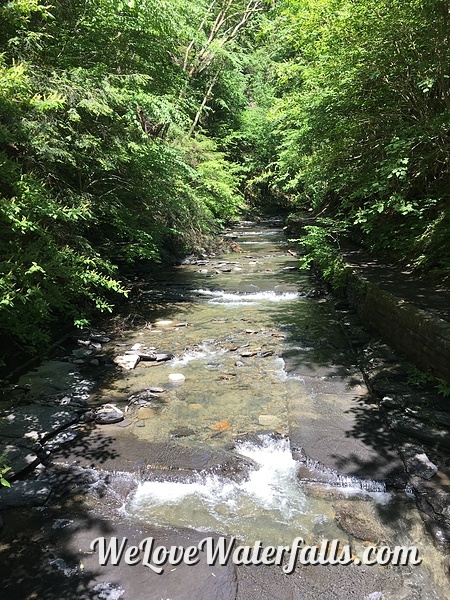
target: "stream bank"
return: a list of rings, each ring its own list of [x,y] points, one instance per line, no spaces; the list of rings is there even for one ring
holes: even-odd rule
[[[148,598],[149,584],[157,598],[346,598],[356,589],[359,598],[445,598],[445,558],[432,545],[408,489],[408,480],[391,431],[376,421],[379,412],[359,368],[357,354],[329,298],[306,273],[300,273],[281,233],[281,223],[245,224],[229,234],[236,242],[234,253],[194,261],[140,282],[138,293],[117,326],[111,320],[104,331],[87,331],[34,371],[22,377],[3,406],[4,423],[1,433],[36,470],[20,484],[32,491],[31,506],[39,495],[41,507],[3,509],[2,551],[7,568],[19,569],[21,597],[71,597],[60,593],[71,581],[80,598]],[[205,565],[177,569],[160,578],[138,567],[99,568],[97,556],[89,553],[89,544],[102,530],[107,536],[152,537],[185,545],[211,532],[223,536],[237,535],[243,542],[289,543],[300,534],[311,544],[327,538],[350,543],[357,554],[368,544],[416,544],[424,561],[420,567],[301,566],[289,577],[275,567],[235,567],[229,564],[212,573]],[[27,559],[40,566],[32,575],[26,569]],[[107,411],[116,422],[99,424]],[[10,573],[6,575],[4,590],[13,585]],[[1,499],[4,508],[8,490],[2,490]]]

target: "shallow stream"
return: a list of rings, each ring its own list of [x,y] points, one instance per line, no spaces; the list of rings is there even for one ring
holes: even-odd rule
[[[350,543],[357,553],[369,544],[416,545],[424,562],[418,567],[401,567],[411,598],[443,598],[438,590],[445,582],[442,557],[427,534],[412,498],[405,492],[386,492],[381,482],[345,477],[337,478],[338,487],[297,477],[300,464],[293,456],[289,435],[299,419],[304,394],[305,415],[317,395],[315,409],[324,418],[334,418],[329,405],[319,401],[321,386],[326,386],[335,411],[343,394],[364,392],[364,383],[337,315],[307,274],[298,270],[298,260],[289,250],[279,222],[243,223],[229,235],[235,240],[234,252],[169,269],[142,284],[119,336],[105,346],[105,350],[117,354],[128,351],[173,353],[174,357],[166,362],[142,361],[133,371],[112,370],[102,381],[96,396],[127,410],[128,426],[122,431],[155,444],[175,440],[185,448],[224,451],[242,458],[248,476],[196,468],[188,478],[144,475],[119,509],[122,517],[168,527],[187,527],[234,536],[246,543],[284,544],[301,535],[311,545],[326,539]],[[161,388],[153,397],[142,395],[144,390]],[[347,525],[353,514],[357,527]],[[181,381],[169,381],[176,373]]]

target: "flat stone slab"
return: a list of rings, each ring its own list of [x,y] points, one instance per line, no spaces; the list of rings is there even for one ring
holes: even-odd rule
[[[37,481],[15,481],[10,488],[0,487],[0,509],[15,507],[32,506],[38,506],[44,504],[47,500],[51,492],[50,487],[44,483]]]
[[[91,545],[96,538],[104,538],[108,544],[114,537],[121,543],[125,539],[127,548],[139,545],[145,538],[154,538],[154,548],[161,546],[169,549],[173,546],[185,548],[196,545],[209,534],[186,530],[176,532],[150,526],[118,523],[92,516],[65,514],[56,517],[41,518],[37,543],[27,539],[16,539],[11,522],[13,515],[7,515],[0,553],[0,572],[3,594],[16,598],[29,598],[32,592],[37,597],[49,600],[74,600],[91,598],[101,600],[158,599],[189,600],[235,600],[237,593],[236,570],[232,563],[224,566],[207,564],[205,552],[199,552],[199,563],[190,566],[183,562],[176,566],[168,564],[160,575],[142,564],[128,564],[122,559],[116,567],[109,562],[104,566],[100,565],[98,548],[92,552]],[[27,523],[27,530],[34,530],[32,523]]]
[[[18,382],[18,386],[29,386],[34,394],[54,394],[57,392],[65,391],[76,388],[80,383],[82,379],[77,366],[72,363],[56,360],[49,360],[43,362],[33,370],[21,376]]]
[[[254,466],[251,460],[228,451],[204,446],[193,448],[172,439],[162,442],[151,442],[137,438],[128,428],[122,428],[120,423],[108,426],[107,434],[101,425],[85,425],[77,439],[52,453],[52,461],[56,464],[69,464],[88,468],[93,467],[111,471],[125,471],[146,473],[145,477],[152,478],[154,474],[177,479],[199,471],[208,470],[239,479],[246,476],[249,469]]]
[[[386,426],[376,405],[369,403],[369,397],[362,392],[333,394],[329,393],[318,393],[320,381],[316,384],[314,394],[301,380],[290,380],[289,385],[296,387],[296,394],[290,396],[289,407],[291,444],[294,449],[300,449],[312,461],[331,469],[340,474],[366,480],[385,481],[400,486],[406,479],[403,463],[394,447],[394,435]]]
[[[31,405],[19,406],[4,412],[1,417],[0,432],[0,438],[23,438],[33,440],[43,440],[62,429],[75,422],[78,421],[80,413],[76,410],[66,407],[49,406],[37,404],[29,404]]]
[[[113,362],[125,370],[132,370],[136,367],[140,360],[139,354],[133,354],[127,355],[119,355],[114,358]]]
[[[40,462],[38,457],[34,451],[26,447],[21,447],[11,444],[2,443],[0,446],[0,456],[4,456],[6,459],[6,464],[11,468],[4,475],[7,480],[27,469],[37,465]]]
[[[279,567],[269,566],[246,566],[237,568],[238,582],[238,594],[235,600],[347,600],[351,598],[366,600],[382,600],[392,598],[399,600],[411,600],[410,590],[400,574],[393,569],[389,571],[350,565],[335,565],[331,566],[317,565],[305,566],[301,565],[292,575],[286,576]],[[430,589],[433,582],[429,581]],[[430,599],[431,595],[425,598]]]

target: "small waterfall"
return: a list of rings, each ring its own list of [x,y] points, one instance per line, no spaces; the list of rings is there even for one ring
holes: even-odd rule
[[[299,296],[299,292],[288,292],[262,291],[246,293],[228,292],[221,290],[214,290],[201,288],[192,291],[200,296],[204,296],[212,298],[208,302],[211,304],[220,304],[226,306],[253,306],[263,302],[283,302],[296,300]]]
[[[333,470],[326,467],[317,461],[312,460],[308,457],[304,457],[304,464],[310,472],[326,476],[326,484],[344,488],[351,488],[368,492],[379,492],[383,493],[387,491],[387,488],[385,482],[381,481],[361,479],[361,478],[340,474]]]
[[[225,534],[233,534],[244,540],[254,540],[256,531],[259,539],[265,539],[271,543],[277,542],[284,543],[291,539],[294,531],[298,535],[305,534],[333,520],[331,514],[311,512],[311,506],[297,478],[298,463],[292,457],[289,441],[285,438],[277,439],[269,435],[259,436],[259,443],[246,441],[237,444],[236,451],[256,463],[257,468],[251,471],[247,480],[238,482],[211,474],[197,474],[194,480],[188,482],[166,481],[142,481],[123,507],[123,514],[156,524],[179,527],[187,526],[202,531],[214,531]]]

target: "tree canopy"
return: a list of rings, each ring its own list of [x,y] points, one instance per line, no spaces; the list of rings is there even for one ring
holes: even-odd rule
[[[207,238],[250,207],[270,210],[313,211],[375,251],[388,250],[416,267],[446,278],[450,273],[449,215],[450,103],[449,1],[445,0],[245,0],[72,0],[41,5],[37,0],[13,0],[0,6],[0,326],[3,335],[29,346],[44,340],[52,321],[70,318],[81,326],[94,309],[110,311],[116,295],[128,293],[120,275],[132,265],[146,261],[156,263],[207,244]]]

